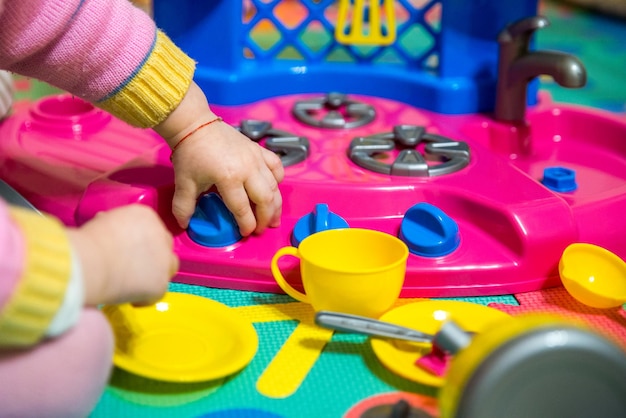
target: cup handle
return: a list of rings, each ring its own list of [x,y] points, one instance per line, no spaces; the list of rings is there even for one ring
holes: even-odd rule
[[[297,247],[287,246],[279,249],[274,255],[271,261],[271,270],[274,278],[277,283],[288,295],[297,300],[304,303],[310,303],[309,299],[307,295],[297,290],[288,284],[278,266],[278,261],[281,257],[289,255],[300,259]]]

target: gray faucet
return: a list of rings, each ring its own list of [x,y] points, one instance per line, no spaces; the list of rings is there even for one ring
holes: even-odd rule
[[[499,45],[498,78],[496,90],[496,101],[494,115],[496,120],[515,123],[524,123],[527,100],[527,83],[539,75],[550,75],[561,86],[575,88],[584,86],[586,82],[586,71],[579,59],[569,54],[553,51],[530,51],[530,41],[534,31],[549,25],[549,20],[541,16],[534,16],[520,20],[509,25],[499,34],[498,41]]]

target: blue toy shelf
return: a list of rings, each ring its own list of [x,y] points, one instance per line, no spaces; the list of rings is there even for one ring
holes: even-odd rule
[[[396,0],[393,5],[395,24],[395,41],[389,45],[361,45],[340,43],[335,36],[339,0],[251,0],[244,2],[229,0],[192,1],[153,0],[153,11],[156,22],[178,45],[198,62],[196,81],[205,92],[212,103],[223,105],[237,105],[286,94],[332,92],[369,95],[397,100],[421,108],[447,114],[473,113],[493,110],[497,63],[497,35],[507,24],[524,17],[537,14],[537,0],[506,2],[498,0]]]

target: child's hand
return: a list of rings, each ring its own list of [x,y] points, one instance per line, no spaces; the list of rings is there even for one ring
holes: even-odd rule
[[[77,253],[82,267],[85,286],[86,305],[113,304],[128,302],[146,304],[156,301],[167,291],[170,279],[177,272],[179,263],[177,256],[173,252],[173,238],[155,212],[146,206],[135,204],[100,213],[80,228],[70,230],[70,237],[73,247]]]
[[[182,227],[186,227],[194,211],[197,197],[215,184],[226,205],[235,217],[242,235],[246,236],[253,232],[260,233],[268,226],[273,227],[280,225],[282,200],[278,187],[278,181],[282,180],[283,172],[280,160],[274,153],[263,148],[240,133],[228,124],[222,122],[213,124],[202,129],[195,133],[174,153],[173,160],[176,176],[173,212]],[[254,212],[251,203],[255,205]]]
[[[226,205],[233,214],[239,226],[240,233],[245,237],[253,232],[260,233],[267,227],[279,227],[282,208],[282,199],[278,186],[284,175],[283,167],[278,156],[249,139],[225,122],[217,122],[201,128],[186,138],[173,154],[173,161],[175,172],[175,190],[172,211],[180,226],[185,229],[195,209],[197,197],[215,185]],[[194,83],[179,106],[162,124],[154,128],[173,147],[190,132],[202,124],[218,117],[210,111],[204,93]]]

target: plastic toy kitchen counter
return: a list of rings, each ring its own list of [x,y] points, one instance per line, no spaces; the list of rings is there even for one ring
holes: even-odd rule
[[[535,16],[535,2],[517,2],[515,7],[492,1],[489,10],[496,18],[487,25],[469,25],[466,1],[427,2],[423,9],[404,1],[396,2],[396,41],[391,50],[375,45],[344,45],[331,38],[318,55],[303,52],[308,29],[323,38],[324,24],[336,18],[334,2],[298,3],[306,19],[286,23],[278,2],[253,1],[246,12],[238,2],[177,3],[177,13],[166,15],[171,2],[155,1],[155,19],[199,61],[198,80],[214,102],[212,109],[250,138],[280,155],[285,167],[285,179],[280,186],[284,202],[282,225],[261,235],[241,239],[217,196],[201,198],[190,231],[179,230],[170,213],[174,177],[167,147],[153,132],[133,129],[85,103],[67,96],[50,97],[19,109],[0,126],[1,177],[42,211],[53,213],[70,225],[83,223],[101,210],[137,201],[155,208],[173,232],[181,264],[177,281],[214,287],[282,293],[270,273],[270,260],[279,248],[298,242],[326,221],[328,226],[374,229],[401,237],[411,249],[401,297],[475,296],[518,293],[560,284],[558,265],[563,250],[573,242],[592,242],[626,259],[626,219],[622,215],[626,207],[626,122],[607,112],[553,102],[543,95],[534,106],[533,76],[552,75],[558,83],[575,88],[585,82],[585,68],[571,55],[532,50],[531,33],[548,22]],[[419,27],[436,35],[432,50],[423,57],[408,56],[405,39]],[[221,52],[190,41],[212,35],[208,31],[220,31]],[[276,27],[282,37],[274,46],[267,46],[265,25]],[[296,262],[281,267],[288,281],[298,284]],[[300,54],[300,61],[277,55],[291,43]],[[439,57],[435,76],[424,65],[430,55]],[[352,54],[348,62],[331,60],[332,50]],[[387,62],[381,54],[391,51],[408,62]],[[206,20],[199,26],[189,25],[205,13]],[[475,106],[456,106],[470,100]]]

